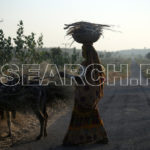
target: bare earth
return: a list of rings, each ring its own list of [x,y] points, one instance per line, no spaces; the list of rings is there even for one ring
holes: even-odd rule
[[[66,109],[56,117],[54,122],[52,122],[48,128],[48,136],[47,138],[37,142],[33,142],[24,144],[15,145],[9,150],[51,150],[49,149],[57,150],[72,149],[77,150],[75,149],[84,150],[141,150],[150,150],[150,96],[149,87],[137,86],[130,86],[122,87],[118,85],[112,87],[105,87],[105,96],[101,101],[99,106],[101,117],[103,118],[104,124],[108,134],[109,140],[109,144],[105,145],[96,144],[92,145],[83,146],[77,147],[70,147],[66,148],[61,145],[67,129],[70,120],[71,112],[72,107]],[[131,67],[131,77],[139,78],[139,68],[133,60]]]
[[[29,112],[25,114],[19,113],[17,113],[17,115],[16,119],[12,119],[12,132],[13,136],[12,138],[8,137],[7,138],[8,132],[7,121],[5,120],[0,122],[0,150],[6,150],[10,148],[10,147],[14,147],[16,146],[34,142],[40,131],[40,125],[38,120],[37,120],[35,115],[33,115],[33,112]],[[57,119],[58,118],[68,109],[67,105],[71,105],[69,101],[69,103],[65,103],[60,101],[56,103],[58,104],[54,104],[54,106],[50,106],[53,108],[48,108],[48,112],[49,116],[48,125],[49,126],[54,123]]]

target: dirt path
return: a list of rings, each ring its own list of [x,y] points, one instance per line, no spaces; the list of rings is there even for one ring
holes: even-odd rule
[[[101,115],[103,119],[105,127],[107,131],[110,143],[107,145],[102,145],[94,144],[96,145],[78,147],[79,150],[89,150],[87,149],[96,150],[100,150],[98,149],[105,150],[150,150],[150,96],[149,87],[136,86],[132,86],[122,87],[118,85],[114,87],[105,87],[105,96],[101,101],[99,106]],[[62,114],[58,118],[48,129],[48,137],[45,139],[38,142],[34,142],[27,144],[16,146],[10,149],[13,150],[48,150],[52,149],[56,150],[69,149],[78,149],[76,148],[65,148],[61,146],[63,138],[66,132],[70,120],[71,110],[72,109],[68,109]],[[133,62],[131,66],[131,77],[135,77],[139,78],[139,69],[137,65]]]
[[[7,122],[6,120],[1,121],[0,124],[0,150],[6,150],[10,148],[11,147],[15,147],[21,145],[28,144],[36,141],[35,140],[35,139],[38,135],[40,131],[40,127],[39,122],[35,115],[34,116],[33,112],[29,113],[29,111],[27,114],[17,113],[17,115],[16,119],[12,119],[12,132],[13,136],[12,138],[8,137],[7,138],[8,133],[8,129]],[[55,104],[49,108],[48,109],[49,118],[48,121],[48,126],[50,126],[61,116],[68,110],[68,105],[70,106],[74,104],[70,102],[72,101],[67,101],[69,102],[65,103],[61,101],[57,101],[57,105]]]

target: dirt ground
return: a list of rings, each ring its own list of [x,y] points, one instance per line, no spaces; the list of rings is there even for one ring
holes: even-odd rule
[[[99,111],[109,138],[109,143],[105,145],[100,144],[96,144],[88,145],[77,147],[69,147],[67,148],[62,146],[62,142],[67,131],[71,117],[72,107],[63,107],[67,109],[63,109],[61,105],[61,111],[56,112],[57,115],[50,115],[49,123],[49,127],[47,129],[48,133],[48,137],[44,139],[37,142],[33,141],[37,135],[39,131],[38,127],[38,123],[28,117],[29,122],[26,121],[27,131],[25,130],[26,128],[21,125],[18,129],[26,131],[17,133],[17,130],[14,130],[15,139],[14,137],[13,147],[9,148],[9,150],[69,150],[78,150],[76,149],[83,150],[150,150],[150,131],[149,127],[150,123],[150,86],[144,86],[138,85],[134,86],[132,85],[124,86],[120,86],[117,82],[116,86],[105,86],[104,95],[105,95],[100,102],[99,107]],[[130,79],[139,79],[139,68],[137,64],[133,61],[131,65],[131,72]],[[3,144],[5,143],[2,150],[7,149],[6,143],[11,143],[10,141],[3,140]],[[35,128],[33,123],[31,122],[35,122]],[[34,129],[31,132],[31,127]],[[21,133],[20,137],[18,133]]]
[[[11,138],[7,136],[8,134],[7,120],[0,121],[0,150],[5,150],[11,147],[13,147],[22,144],[29,143],[35,141],[36,137],[39,134],[40,130],[40,126],[39,122],[36,118],[36,116],[31,112],[30,114],[29,112],[25,114],[21,113],[17,113],[16,119],[12,119],[12,132],[13,136]],[[61,114],[62,116],[63,111],[67,109],[67,104],[63,102],[60,102],[56,105],[55,103],[53,106],[48,108],[48,112],[49,116],[48,125],[49,127]]]

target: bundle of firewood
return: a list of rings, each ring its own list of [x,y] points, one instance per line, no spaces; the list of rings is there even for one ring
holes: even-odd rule
[[[97,41],[100,37],[102,35],[103,29],[109,28],[110,27],[109,25],[101,24],[97,24],[86,22],[75,22],[77,23],[69,24],[65,24],[65,28],[63,29],[68,29],[67,34],[67,35],[71,35],[76,42],[81,43],[93,43]]]

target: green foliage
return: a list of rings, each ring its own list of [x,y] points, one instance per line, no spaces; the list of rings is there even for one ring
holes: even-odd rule
[[[38,51],[39,48],[42,48],[43,44],[43,35],[40,36],[36,42],[35,37],[35,33],[32,32],[31,34],[26,36],[25,34],[24,36],[24,30],[23,21],[20,21],[18,25],[17,35],[15,39],[14,37],[14,42],[16,46],[15,47],[15,56],[19,61],[20,62],[24,64],[28,63],[32,64],[33,63],[40,63],[41,61],[40,57],[40,53]]]
[[[72,56],[72,64],[74,64],[77,60],[77,53],[75,48],[74,48]]]
[[[107,52],[106,55],[107,58],[109,58],[113,55],[112,54],[111,52]]]
[[[67,64],[71,63],[71,58],[68,52],[64,52],[63,55],[63,64]]]
[[[150,59],[150,53],[147,53],[146,56],[147,59]]]
[[[43,35],[41,34],[37,41],[38,47],[38,48],[42,48],[43,46]]]
[[[2,65],[11,61],[12,57],[12,50],[13,48],[11,42],[11,38],[10,37],[6,38],[4,36],[3,30],[0,29],[0,54],[1,58],[0,61],[0,65]]]
[[[14,47],[12,47],[12,41],[10,37],[6,38],[5,39],[4,34],[2,30],[0,30],[0,54],[1,58],[0,61],[0,65],[7,63],[13,59],[14,60],[19,64],[17,65],[28,64],[38,64],[44,61],[49,60],[50,60],[50,62],[55,64],[59,66],[60,67],[66,64],[72,63],[73,64],[80,61],[81,59],[80,55],[79,57],[79,51],[78,53],[74,47],[73,52],[73,54],[72,55],[65,51],[62,51],[59,47],[57,48],[53,48],[48,51],[43,49],[43,35],[41,34],[36,41],[36,38],[35,33],[32,32],[31,34],[27,35],[24,34],[24,25],[22,20],[17,24],[18,28],[16,33],[16,37],[14,38],[13,39],[14,43]]]
[[[62,50],[58,47],[59,48],[52,48],[51,51],[51,60],[53,63],[59,65],[57,66],[61,66],[63,62]]]
[[[41,51],[39,52],[40,58],[41,63],[43,60],[45,61],[50,59],[51,57],[51,53],[47,51]]]

